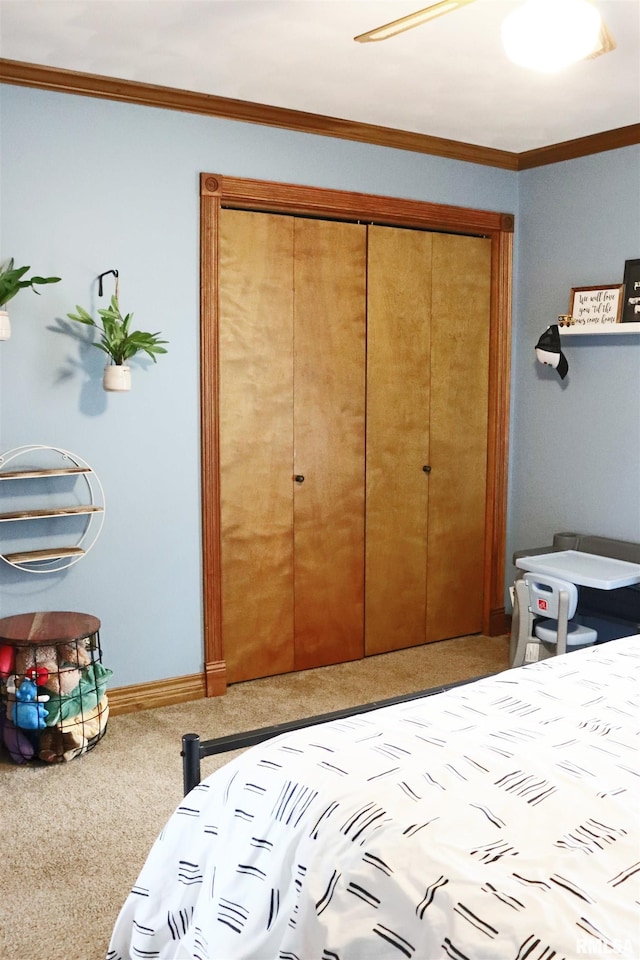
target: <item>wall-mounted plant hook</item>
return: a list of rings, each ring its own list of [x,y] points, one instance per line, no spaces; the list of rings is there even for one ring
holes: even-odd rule
[[[98,276],[98,296],[103,296],[103,277],[112,273],[116,279],[116,290],[117,288],[117,279],[119,275],[117,269],[113,269],[104,272]]]

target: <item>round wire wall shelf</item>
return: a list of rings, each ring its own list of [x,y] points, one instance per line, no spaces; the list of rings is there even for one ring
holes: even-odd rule
[[[38,524],[39,531],[25,549],[3,549],[0,558],[11,566],[27,572],[41,574],[54,573],[72,566],[84,557],[94,545],[102,529],[105,513],[105,497],[99,478],[83,458],[62,448],[44,445],[24,445],[0,455],[0,535],[4,541],[7,529],[20,529],[21,533]],[[77,532],[60,533],[60,524],[64,523],[63,518],[80,518],[81,530]],[[11,510],[5,509],[8,493],[18,501]],[[55,490],[56,486],[63,486],[66,477],[66,489]],[[44,480],[48,489],[42,489]],[[46,526],[57,528],[47,531]]]

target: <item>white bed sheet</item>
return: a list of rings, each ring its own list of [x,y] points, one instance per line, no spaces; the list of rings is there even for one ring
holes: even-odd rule
[[[229,960],[569,960],[591,956],[640,960],[639,722],[640,636],[633,636],[536,663],[436,695],[285,735],[249,750],[206,779],[184,799],[163,830],[117,920],[107,955],[110,960],[129,958]]]

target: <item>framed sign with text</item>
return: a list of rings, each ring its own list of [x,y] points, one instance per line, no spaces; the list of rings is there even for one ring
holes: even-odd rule
[[[622,316],[622,323],[633,322],[640,322],[640,259],[625,261],[624,280],[624,306]]]
[[[613,284],[576,288],[572,288],[569,306],[568,315],[559,320],[560,327],[567,326],[572,334],[586,333],[603,333],[621,322],[624,300],[624,284]]]

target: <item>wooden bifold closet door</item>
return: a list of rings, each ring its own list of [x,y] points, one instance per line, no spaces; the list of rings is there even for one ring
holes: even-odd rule
[[[360,225],[223,209],[220,215],[219,249],[220,465],[222,630],[229,683],[363,656],[366,228]]]
[[[219,224],[219,435],[222,638],[229,682],[328,664],[481,630],[483,613],[491,241],[481,238],[264,213],[222,209]]]
[[[484,593],[483,580],[486,491],[491,241],[480,238],[374,226],[369,228],[367,424],[367,462],[365,651],[367,655],[481,631]]]

